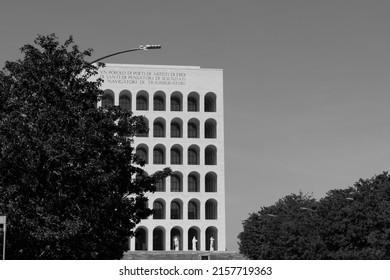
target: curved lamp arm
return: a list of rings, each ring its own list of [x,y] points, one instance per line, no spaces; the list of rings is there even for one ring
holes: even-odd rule
[[[106,58],[110,57],[124,53],[136,51],[142,50],[147,51],[145,50],[156,49],[161,49],[161,45],[144,45],[146,46],[141,45],[140,47],[132,49],[122,51],[111,54],[97,59],[89,63],[92,64],[98,62]]]

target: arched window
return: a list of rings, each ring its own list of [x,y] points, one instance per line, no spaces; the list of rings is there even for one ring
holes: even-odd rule
[[[194,92],[193,92],[188,95],[187,102],[188,111],[199,111],[199,97],[198,93]]]
[[[188,138],[199,138],[199,121],[196,119],[190,119],[188,123]]]
[[[216,165],[217,163],[217,151],[215,146],[210,145],[206,147],[205,152],[205,164],[208,165]]]
[[[199,219],[198,206],[196,202],[194,201],[189,201],[188,206],[188,219]]]
[[[137,137],[148,137],[149,135],[149,123],[147,118],[145,117],[141,117],[141,121],[144,125],[145,129],[141,131],[137,131],[136,134]]]
[[[154,111],[165,111],[165,104],[164,97],[159,95],[157,97],[155,94],[154,99]]]
[[[206,201],[205,208],[206,219],[217,219],[217,202],[215,200],[211,199],[210,199]]]
[[[138,146],[136,150],[136,154],[139,159],[143,161],[144,161],[145,164],[148,164],[148,154],[147,147],[142,146]]]
[[[153,163],[156,164],[165,164],[165,154],[164,150],[160,147],[155,147],[153,151]]]
[[[180,174],[175,174],[171,175],[171,192],[182,192],[182,183],[181,176],[178,175]]]
[[[131,95],[130,91],[126,90],[124,90],[120,92],[119,101],[119,106],[123,109],[130,111],[131,111]]]
[[[131,109],[131,102],[129,97],[127,96],[121,96],[119,100],[119,106],[124,109],[130,111]]]
[[[165,250],[165,233],[163,229],[159,228],[155,228],[153,231],[153,250],[156,251],[160,251]]]
[[[171,204],[171,219],[182,219],[181,210],[181,205],[176,201],[172,201]]]
[[[188,150],[188,164],[191,165],[198,165],[199,163],[199,155],[197,149],[193,147],[190,147]]]
[[[198,174],[192,173],[188,175],[188,192],[199,192],[199,185]]]
[[[212,119],[207,119],[205,123],[205,138],[215,138],[217,137],[216,128],[216,121]]]
[[[104,90],[105,94],[103,95],[102,102],[102,107],[109,107],[114,106],[114,95],[113,91],[109,90]]]
[[[165,137],[165,126],[163,122],[159,121],[155,121],[153,127],[154,133],[154,137]]]
[[[181,101],[181,97],[177,96],[171,96],[171,111],[182,111]]]
[[[205,95],[204,103],[205,101],[204,106],[205,112],[216,112],[216,95],[214,93],[210,92]]]
[[[153,219],[165,219],[165,213],[164,204],[160,201],[155,201],[153,204]]]
[[[176,250],[176,246],[177,245],[179,250],[183,250],[183,237],[182,239],[183,233],[183,229],[180,227],[175,227],[171,229],[171,233],[170,237],[171,243],[171,250]],[[177,239],[177,241],[175,242],[175,239]],[[174,244],[177,242],[178,240],[178,243],[176,244]]]
[[[166,188],[166,181],[165,179],[166,178],[162,179],[156,182],[156,192],[165,192]]]
[[[148,93],[145,91],[141,91],[137,93],[136,102],[136,109],[139,110],[148,110]]]
[[[172,148],[171,151],[171,164],[182,164],[181,155],[181,150],[180,152],[179,148]]]
[[[200,247],[201,249],[201,241],[202,243],[201,236],[201,232],[199,228],[194,226],[195,227],[191,227],[188,231],[188,249],[191,250],[198,250]],[[194,243],[192,241],[194,237],[198,241]],[[195,245],[195,248],[192,246]]]
[[[211,249],[210,247],[212,243],[213,249],[215,251],[219,250],[218,249],[218,229],[212,226],[206,229],[206,241],[205,239],[206,245],[206,251],[210,251]],[[210,241],[213,240],[213,242]]]
[[[135,233],[135,250],[141,250],[145,251],[148,249],[147,244],[147,229],[142,228],[138,228]]]
[[[171,124],[171,137],[174,138],[181,138],[182,136],[181,131],[181,127],[179,123],[173,122]]]
[[[205,177],[205,192],[217,192],[217,175],[213,172],[208,172]]]

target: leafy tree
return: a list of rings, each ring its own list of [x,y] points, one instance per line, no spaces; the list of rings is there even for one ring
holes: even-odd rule
[[[360,179],[354,186],[343,189],[330,190],[325,197],[317,201],[307,196],[293,194],[285,197],[270,207],[264,207],[257,213],[251,214],[249,218],[243,222],[244,231],[239,235],[240,243],[240,252],[251,259],[390,259],[390,175],[386,172],[366,180]]]
[[[321,208],[323,209],[324,231],[324,242],[326,243],[327,251],[323,258],[330,259],[390,259],[390,175],[386,172],[370,179],[365,180],[361,179],[352,187],[342,190],[333,190],[329,192],[326,197],[321,200]]]
[[[239,246],[240,252],[250,259],[313,259],[323,248],[320,236],[320,220],[314,212],[317,205],[316,200],[310,196],[300,193],[289,195],[281,199],[273,205],[268,207],[262,207],[260,211],[256,213],[252,213],[248,219],[243,222],[244,231],[240,233],[239,238],[240,239]]]
[[[135,225],[150,215],[153,211],[147,207],[146,193],[155,191],[155,182],[171,174],[168,168],[146,177],[142,167],[144,162],[135,156],[131,142],[136,133],[145,133],[147,128],[142,118],[118,107],[96,108],[97,102],[103,93],[99,88],[101,80],[94,79],[98,68],[86,62],[85,58],[91,55],[92,50],[80,51],[71,37],[62,45],[58,42],[58,38],[54,34],[47,36],[38,36],[34,45],[26,45],[20,49],[25,57],[15,62],[6,62],[4,69],[0,72],[0,214],[7,214],[7,259],[118,259],[122,257],[128,237],[132,236]]]

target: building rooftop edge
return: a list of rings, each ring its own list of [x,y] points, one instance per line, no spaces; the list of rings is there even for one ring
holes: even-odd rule
[[[108,67],[117,67],[121,68],[130,67],[144,68],[163,69],[173,69],[171,68],[177,69],[181,69],[198,70],[202,69],[203,70],[222,70],[224,69],[212,68],[202,68],[199,66],[190,66],[170,65],[159,65],[139,64],[132,64],[112,63],[106,63],[104,64]]]

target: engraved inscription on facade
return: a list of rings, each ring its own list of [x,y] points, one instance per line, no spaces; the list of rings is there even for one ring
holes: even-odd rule
[[[99,72],[99,77],[104,80],[105,83],[116,84],[121,84],[144,85],[156,85],[179,86],[186,86],[186,73],[176,72],[167,72],[133,71],[110,70],[100,69]]]

